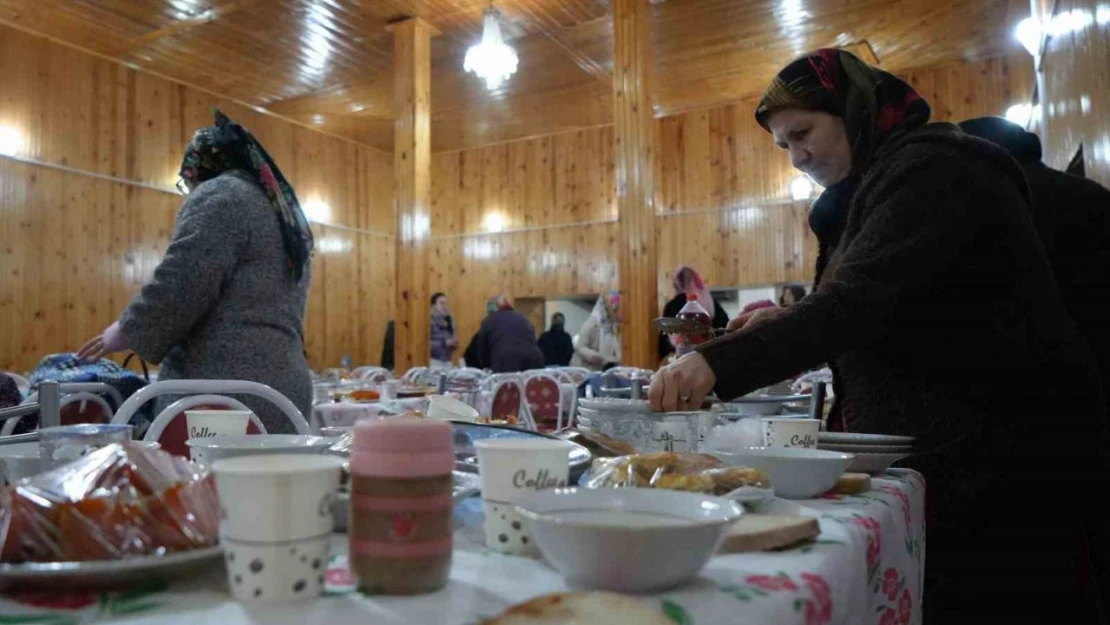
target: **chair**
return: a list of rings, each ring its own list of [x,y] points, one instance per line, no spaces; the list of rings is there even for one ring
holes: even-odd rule
[[[202,404],[219,408],[246,409],[240,402],[224,395],[233,394],[253,395],[267,400],[280,409],[290,420],[298,434],[313,434],[312,430],[307,420],[290,400],[271,387],[257,382],[237,380],[174,380],[154,383],[135,392],[119,409],[111,422],[126,424],[137,410],[149,401],[163,395],[201,395],[205,400],[187,408],[198,408]],[[157,434],[157,438],[144,438],[144,440],[156,440],[172,453],[174,449],[187,451],[184,442],[186,436],[184,418],[185,400],[178,400],[162,411],[151,425],[150,430],[154,430],[156,423],[164,430]],[[265,432],[256,416],[252,421],[259,434]],[[252,433],[249,425],[247,433]],[[180,431],[180,439],[175,438]]]
[[[108,423],[112,417],[112,410],[109,404],[100,396],[87,392],[77,392],[63,395],[59,403],[60,409],[60,425],[69,425],[89,423]],[[0,430],[0,436],[8,436],[12,434],[20,421],[26,417],[7,419]],[[25,405],[37,402],[37,393],[33,393],[22,403]]]
[[[159,443],[162,449],[172,454],[187,457],[189,456],[189,449],[186,443],[188,436],[186,419],[177,417],[184,415],[187,410],[250,410],[247,406],[232,398],[209,394],[185,397],[173,403],[158,414],[143,437],[143,441]],[[267,434],[264,426],[256,415],[251,413],[245,434]]]
[[[536,430],[536,425],[526,407],[522,402],[522,393],[520,383],[513,375],[510,379],[502,379],[493,384],[491,388],[491,402],[490,419],[505,419],[511,415],[516,416],[518,421],[530,429]]]
[[[423,384],[424,378],[430,370],[426,367],[414,367],[406,372],[402,378],[402,382],[414,386]]]
[[[374,384],[380,384],[393,379],[393,374],[386,369],[378,366],[363,366],[355,369],[351,372],[351,376],[352,380]]]
[[[573,384],[580,384],[588,378],[593,371],[583,367],[569,367],[562,367],[556,370],[561,374],[568,376]]]
[[[550,429],[550,425],[554,423],[554,431],[562,430],[564,407],[563,394],[558,380],[553,374],[545,372],[536,372],[524,378],[525,409],[528,411],[530,419],[535,426],[542,429]]]

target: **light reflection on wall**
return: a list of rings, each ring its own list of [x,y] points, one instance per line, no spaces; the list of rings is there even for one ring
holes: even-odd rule
[[[19,154],[23,147],[24,139],[23,134],[15,127],[8,125],[0,125],[0,155],[14,156]]]
[[[348,252],[353,249],[353,245],[350,240],[333,237],[323,237],[316,240],[315,245],[316,252],[323,254],[339,254]]]
[[[500,251],[500,246],[492,240],[483,238],[468,237],[464,239],[462,248],[464,257],[477,260],[486,260],[494,258],[498,256]]]

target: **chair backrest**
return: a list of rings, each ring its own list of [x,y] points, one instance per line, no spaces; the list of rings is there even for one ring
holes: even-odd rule
[[[389,380],[393,379],[393,374],[387,369],[377,366],[363,366],[355,369],[351,372],[351,378],[354,380],[376,384],[380,384]]]
[[[1,373],[8,375],[15,382],[17,387],[21,394],[25,397],[28,395],[31,387],[31,383],[25,376],[11,372],[5,371]]]
[[[504,380],[493,389],[490,415],[491,419],[504,419],[511,415],[515,416],[519,419],[525,419],[522,409],[522,393],[519,383],[515,380]]]
[[[524,392],[527,410],[536,426],[540,429],[561,429],[563,410],[563,396],[558,380],[552,375],[545,373],[536,373],[526,378],[524,384]]]
[[[588,378],[592,372],[588,369],[583,367],[563,367],[558,370],[559,372],[570,377],[573,383],[580,384]]]
[[[402,381],[411,385],[416,385],[422,383],[424,377],[428,372],[428,367],[415,367],[409,370],[402,376]]]
[[[307,435],[313,433],[307,419],[288,398],[269,386],[256,382],[240,380],[170,380],[150,384],[134,393],[120,408],[112,419],[112,423],[128,423],[136,411],[149,401],[163,395],[187,395],[210,394],[221,395],[242,394],[256,396],[267,400],[281,410],[293,425],[297,433]]]
[[[112,409],[104,398],[88,392],[78,392],[66,394],[62,396],[59,403],[60,411],[60,425],[68,425],[91,423],[108,423],[112,418]],[[0,436],[8,436],[14,432],[19,422],[26,418],[33,417],[27,414],[25,417],[8,419],[0,429]],[[34,403],[37,399],[37,394],[33,394],[23,403]]]
[[[175,402],[161,411],[151,424],[143,438],[147,442],[158,442],[163,450],[178,456],[189,457],[189,449],[185,442],[188,438],[186,411],[197,409],[224,410],[250,410],[245,405],[235,399],[218,395],[205,394],[186,397]],[[266,430],[257,416],[252,413],[245,434],[265,434]]]

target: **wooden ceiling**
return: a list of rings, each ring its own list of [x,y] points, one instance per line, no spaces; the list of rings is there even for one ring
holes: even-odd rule
[[[397,18],[419,14],[444,33],[433,41],[433,150],[443,151],[609,123],[611,119],[612,28],[608,0],[497,0],[507,36],[521,57],[518,72],[497,91],[489,92],[477,78],[461,70],[466,48],[480,37],[481,16],[489,0],[0,0],[0,22],[48,36],[386,150],[392,150],[392,36],[384,27]],[[657,115],[723,103],[759,93],[781,65],[812,48],[867,42],[884,68],[893,70],[1002,55],[1018,49],[1011,35],[1015,23],[1030,12],[1027,0],[666,0],[653,5],[653,31],[657,68],[655,89]]]

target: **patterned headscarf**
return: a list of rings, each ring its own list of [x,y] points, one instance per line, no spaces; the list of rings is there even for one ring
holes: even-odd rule
[[[487,302],[487,312],[490,313],[507,310],[512,310],[511,303],[507,297],[503,295],[494,295]]]
[[[926,101],[904,81],[888,73],[870,66],[846,51],[825,48],[795,60],[778,73],[766,91],[756,110],[755,116],[760,125],[769,131],[767,120],[774,111],[791,108],[823,111],[842,117],[852,149],[853,175],[862,175],[868,161],[883,142],[892,135],[915,128],[928,122],[932,111]]]
[[[904,81],[888,73],[868,65],[850,53],[836,49],[821,49],[794,61],[780,71],[766,91],[756,110],[755,117],[759,124],[769,131],[768,120],[772,112],[792,108],[823,111],[842,118],[851,147],[853,166],[847,179],[828,187],[814,203],[809,216],[809,224],[824,249],[836,246],[846,221],[847,209],[858,183],[881,144],[893,136],[911,130],[927,123],[932,113],[928,103]],[[819,252],[818,269],[819,275],[826,259],[824,253]]]
[[[232,121],[219,110],[214,110],[215,126],[198,129],[186,149],[179,174],[190,189],[201,183],[229,171],[240,170],[246,173],[262,187],[280,220],[284,248],[290,259],[290,265],[296,278],[300,280],[313,250],[314,240],[311,230],[293,190],[273,160],[259,142],[242,126]]]

